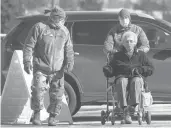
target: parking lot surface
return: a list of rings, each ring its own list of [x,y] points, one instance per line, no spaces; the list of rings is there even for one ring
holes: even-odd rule
[[[106,127],[108,128],[113,127],[120,128],[118,127],[124,128],[124,127],[128,128],[137,127],[146,127],[151,128],[162,127],[164,128],[169,127],[167,128],[171,127],[171,104],[167,104],[163,105],[164,104],[161,104],[157,105],[153,105],[151,109],[152,116],[152,120],[151,125],[147,125],[146,122],[142,122],[144,123],[140,126],[139,125],[135,115],[133,118],[133,123],[131,124],[120,125],[120,119],[119,117],[117,118],[114,126],[113,125],[112,126],[110,121],[107,121],[105,125],[101,125],[100,118],[101,109],[102,110],[106,110],[106,105],[98,106],[85,106],[81,107],[80,111],[75,115],[74,114],[73,121],[74,121],[73,125],[69,125],[68,123],[59,123],[58,128],[97,128],[95,127],[102,128]],[[26,124],[28,125],[22,124],[17,124],[13,125],[4,125],[0,126],[3,128],[12,127],[36,127],[31,124]],[[46,123],[45,123],[41,126],[37,126],[44,128],[44,127],[48,127]],[[112,107],[109,108],[112,109]]]

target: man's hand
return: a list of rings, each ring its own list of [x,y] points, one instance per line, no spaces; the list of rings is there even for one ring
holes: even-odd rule
[[[26,62],[24,65],[24,69],[27,74],[31,74],[32,69],[33,71],[33,67],[31,63],[32,62]]]
[[[109,50],[109,54],[113,54],[117,52],[118,52],[115,48],[113,49],[110,51]]]
[[[131,74],[133,76],[137,76],[141,75],[140,70],[139,72],[140,68],[133,68]]]
[[[66,71],[69,72],[71,72],[73,69],[74,64],[68,63],[66,67]]]
[[[112,77],[113,73],[112,67],[108,65],[105,65],[103,68],[103,72],[105,77]]]

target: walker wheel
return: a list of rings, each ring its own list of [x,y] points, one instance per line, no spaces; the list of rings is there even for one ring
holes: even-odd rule
[[[142,113],[138,113],[138,121],[139,125],[142,125]]]
[[[105,116],[106,118],[106,114],[105,111],[102,110],[101,113],[101,124],[104,125],[106,121]]]
[[[151,112],[147,111],[145,115],[145,119],[147,124],[151,124]]]
[[[115,113],[113,109],[111,117],[111,124],[114,125],[116,120],[115,117]]]

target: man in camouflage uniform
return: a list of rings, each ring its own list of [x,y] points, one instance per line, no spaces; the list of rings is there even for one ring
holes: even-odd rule
[[[35,24],[30,31],[26,39],[25,44],[23,50],[23,56],[24,70],[29,74],[30,74],[33,66],[33,84],[31,87],[32,92],[31,103],[31,109],[34,110],[34,116],[32,122],[35,125],[41,125],[40,116],[40,110],[42,110],[44,106],[43,102],[44,100],[44,95],[48,88],[48,84],[50,87],[49,92],[50,100],[50,104],[48,107],[47,111],[49,114],[48,126],[55,126],[57,121],[55,119],[56,115],[59,115],[61,110],[62,104],[62,96],[64,93],[64,69],[70,72],[73,68],[74,62],[74,55],[73,46],[68,29],[64,26],[64,22],[66,17],[64,10],[59,7],[54,7],[50,12],[49,19],[45,22],[40,22]],[[33,57],[33,62],[32,60]]]
[[[122,48],[121,41],[122,35],[127,31],[131,31],[133,32],[137,35],[138,39],[137,48],[138,52],[139,50],[145,52],[146,54],[149,50],[150,49],[149,42],[145,33],[142,28],[136,25],[131,23],[131,16],[129,11],[125,9],[122,9],[118,14],[119,24],[112,28],[108,34],[106,39],[104,43],[104,52],[107,54],[111,55],[111,54],[121,50]]]

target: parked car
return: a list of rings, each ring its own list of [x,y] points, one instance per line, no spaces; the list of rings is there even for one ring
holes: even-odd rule
[[[108,33],[111,27],[115,26],[117,24],[118,20],[117,12],[105,12],[101,11],[76,12],[67,12],[68,17],[66,23],[67,28],[69,29],[74,46],[75,56],[75,64],[74,69],[72,73],[65,73],[65,81],[69,84],[65,85],[67,100],[68,101],[70,110],[73,115],[80,109],[81,105],[92,104],[103,104],[106,100],[106,80],[103,74],[102,69],[106,62],[106,57],[103,51],[103,44]],[[151,49],[148,53],[148,55],[152,60],[155,66],[155,70],[154,75],[148,78],[148,84],[153,96],[155,103],[170,103],[171,101],[171,23],[167,22],[163,20],[156,19],[149,15],[141,13],[131,13],[132,23],[136,24],[142,27],[144,31],[145,31],[150,42]],[[35,15],[33,16],[29,16],[19,17],[20,23],[15,28],[10,31],[2,42],[6,46],[1,49],[2,55],[2,69],[1,86],[3,86],[5,81],[8,70],[10,63],[11,58],[13,54],[14,50],[21,50],[23,46],[24,41],[31,27],[36,23],[40,21],[48,19],[48,15]]]

